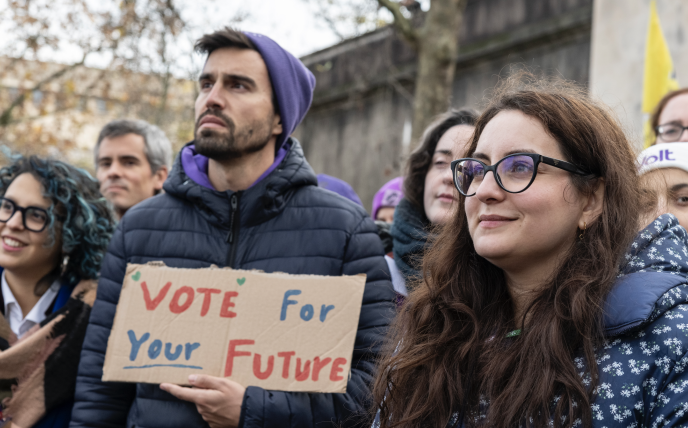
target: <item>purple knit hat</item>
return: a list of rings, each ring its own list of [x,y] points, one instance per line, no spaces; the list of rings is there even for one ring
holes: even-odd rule
[[[257,33],[243,32],[253,43],[265,62],[271,81],[283,127],[283,133],[277,138],[276,145],[277,149],[281,147],[304,117],[311,104],[316,81],[314,76],[304,65],[301,61],[285,50],[269,37]]]
[[[379,210],[384,207],[396,207],[404,196],[402,188],[403,177],[397,177],[384,184],[376,194],[373,199],[372,212],[372,218],[375,219]]]

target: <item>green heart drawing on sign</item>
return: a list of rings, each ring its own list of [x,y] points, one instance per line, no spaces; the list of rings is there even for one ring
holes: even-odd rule
[[[237,284],[238,282],[239,286],[242,286],[245,282],[246,278],[238,278],[237,280]]]
[[[131,277],[134,281],[138,281],[139,280],[141,276],[141,272],[139,271],[136,272],[136,273],[131,276]]]

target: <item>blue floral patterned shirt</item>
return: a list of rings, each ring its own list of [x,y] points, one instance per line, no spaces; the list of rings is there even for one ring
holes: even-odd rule
[[[592,407],[594,428],[688,427],[688,234],[672,214],[664,214],[639,233],[625,257],[627,263],[619,275],[619,279],[607,299],[605,307],[605,329],[607,340],[597,352],[597,362],[600,373],[600,380]],[[585,385],[590,383],[590,377],[582,358],[573,358]],[[449,426],[454,426],[459,415],[454,415]],[[373,424],[373,428],[379,427],[379,413]],[[581,421],[575,421],[573,426],[581,426]]]

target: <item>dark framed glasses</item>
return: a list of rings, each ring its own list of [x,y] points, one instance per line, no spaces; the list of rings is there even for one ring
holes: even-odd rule
[[[657,126],[655,130],[657,135],[665,142],[677,142],[685,130],[688,130],[688,126],[684,127],[680,125],[671,123],[673,124],[669,124]]]
[[[514,153],[489,166],[479,160],[472,158],[464,158],[456,160],[451,163],[454,185],[461,194],[467,197],[475,195],[477,189],[488,171],[492,171],[498,185],[508,193],[519,193],[525,191],[533,182],[537,174],[539,164],[544,163],[578,175],[587,175],[591,174],[568,162],[543,156],[538,154],[526,153]]]
[[[15,212],[20,211],[22,216],[22,220],[24,228],[30,231],[37,232],[43,231],[49,222],[49,217],[48,213],[45,209],[31,206],[27,207],[20,207],[13,200],[2,197],[0,200],[0,222],[5,223],[11,219]]]

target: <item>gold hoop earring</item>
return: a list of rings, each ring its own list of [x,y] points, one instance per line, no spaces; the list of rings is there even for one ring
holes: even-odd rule
[[[584,229],[583,227],[582,232],[579,236],[579,240],[582,241],[586,231],[587,227],[587,223],[585,221],[584,224]]]

